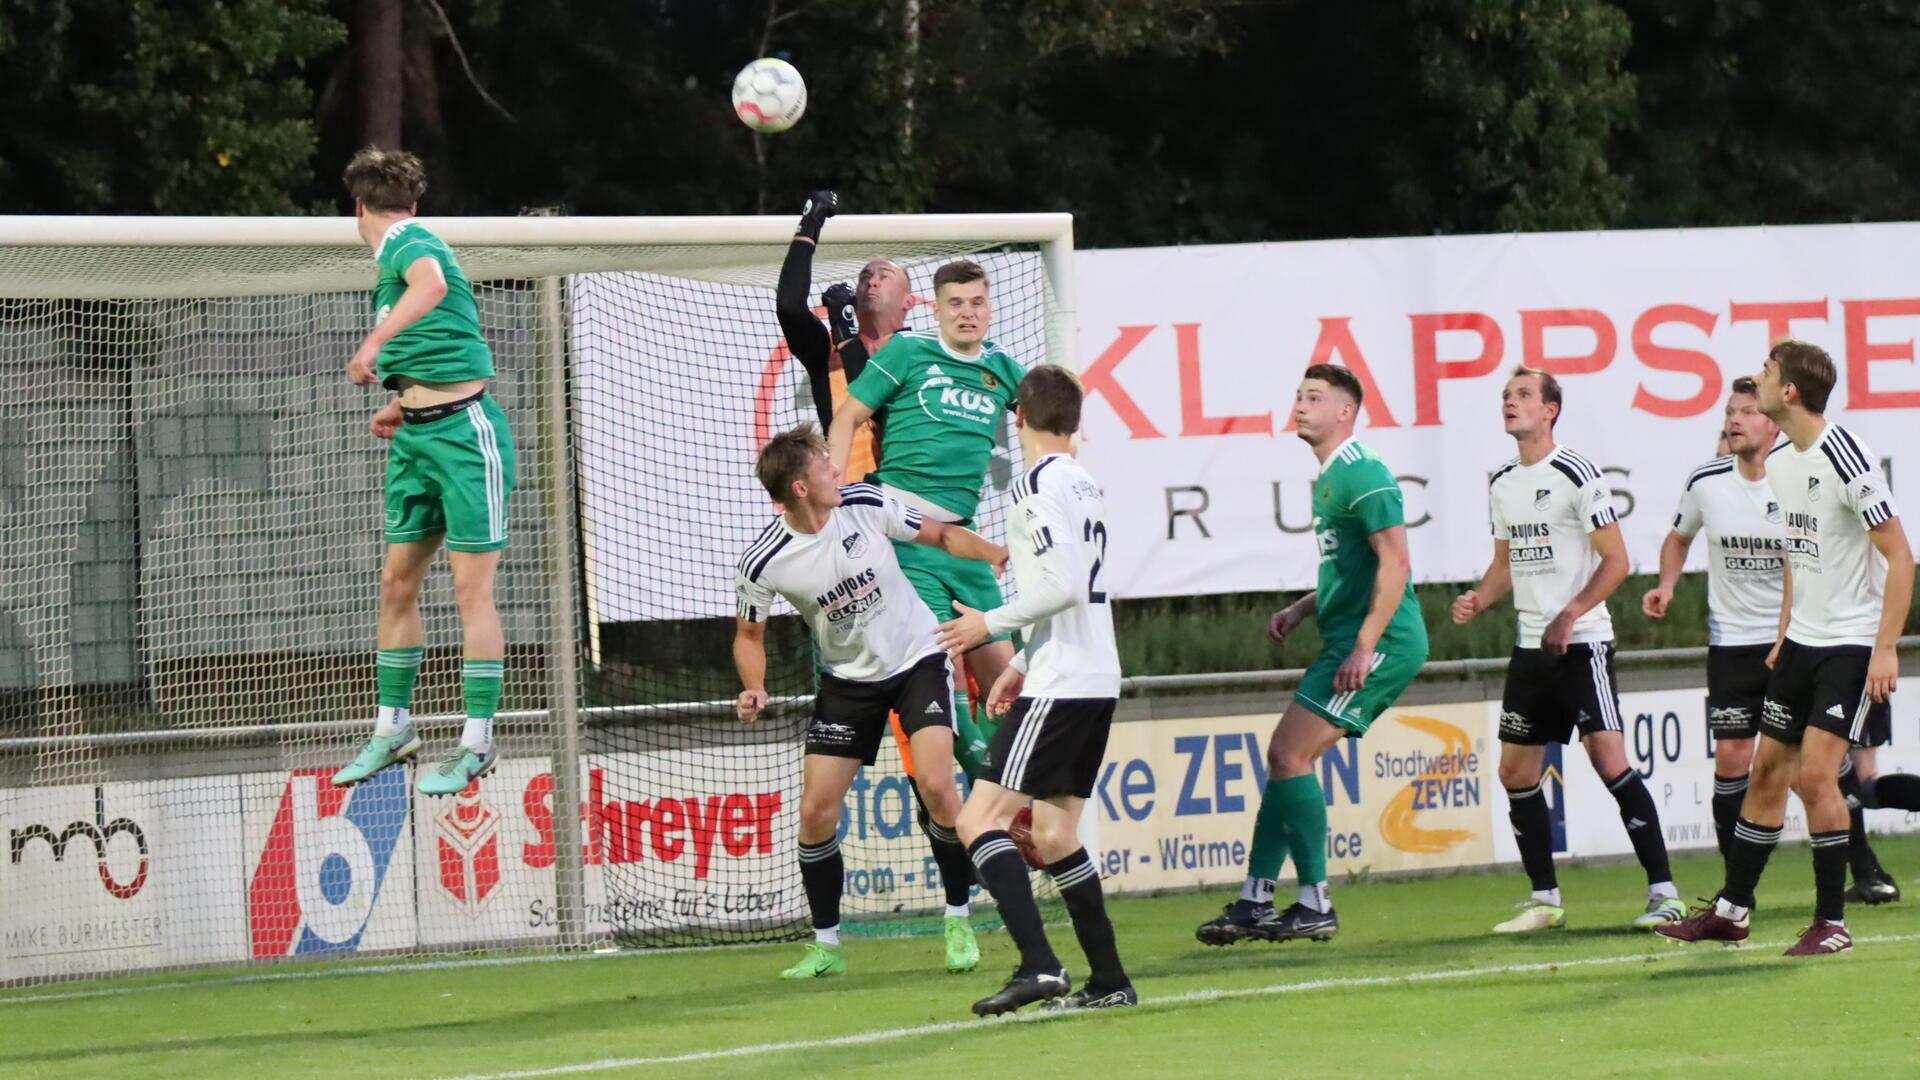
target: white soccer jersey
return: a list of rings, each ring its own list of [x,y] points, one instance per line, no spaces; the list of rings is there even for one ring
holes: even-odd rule
[[[1589,582],[1601,562],[1588,534],[1617,520],[1610,495],[1599,469],[1562,445],[1531,467],[1511,459],[1492,475],[1489,499],[1493,537],[1508,542],[1513,595],[1518,615],[1519,647],[1538,648],[1545,628]],[[1610,642],[1613,636],[1607,605],[1601,602],[1575,621],[1569,643]]]
[[[1870,540],[1867,530],[1898,515],[1889,488],[1869,448],[1853,434],[1831,422],[1804,453],[1788,441],[1777,446],[1768,459],[1768,479],[1784,513],[1785,545],[1792,573],[1792,608],[1787,634],[1796,643],[1814,647],[1874,644],[1882,612],[1886,562]]]
[[[935,617],[901,572],[890,540],[911,541],[921,529],[921,514],[865,483],[842,487],[842,502],[817,534],[795,532],[783,515],[768,525],[738,564],[736,580],[740,619],[764,623],[777,596],[785,597],[810,625],[823,668],[839,679],[867,682],[885,680],[938,650]]]
[[[1018,599],[987,613],[987,625],[995,635],[1026,627],[1024,662],[1028,668],[1022,696],[1060,698],[1118,698],[1121,677],[1111,609],[1102,577],[1107,538],[1101,489],[1083,467],[1069,455],[1059,452],[1042,458],[1015,484],[1016,509],[1010,517],[1010,555]]]
[[[1749,482],[1740,476],[1734,456],[1715,458],[1693,470],[1680,499],[1672,527],[1677,533],[1690,538],[1704,531],[1708,552],[1709,609],[1708,622],[1711,645],[1771,645],[1777,637],[1783,580],[1784,536],[1781,507],[1767,479]]]

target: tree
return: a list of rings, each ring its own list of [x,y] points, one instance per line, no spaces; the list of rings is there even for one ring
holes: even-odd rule
[[[221,213],[289,213],[302,211],[313,168],[314,132],[303,66],[344,40],[344,27],[325,12],[325,0],[8,0],[0,5],[0,88],[14,108],[0,139],[0,205],[9,210],[100,212]]]

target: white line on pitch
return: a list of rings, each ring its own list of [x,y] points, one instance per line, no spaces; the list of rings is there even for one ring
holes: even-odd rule
[[[855,1046],[965,1030],[990,1031],[1003,1024],[1066,1019],[1099,1013],[1091,1011],[1062,1013],[1038,1012],[1012,1014],[997,1021],[963,1020],[865,1032],[827,1038],[755,1044],[665,1056],[606,1059],[552,1067],[460,1076],[450,1080],[522,1080],[669,1064],[691,1063],[799,1051]],[[1568,969],[1661,961],[1688,954],[1677,946],[1670,950],[1617,956],[1505,965],[1492,967],[1443,969],[1383,976],[1332,978],[1248,988],[1201,990],[1145,1000],[1138,1008],[1160,1008],[1232,999],[1336,989],[1354,989],[1467,979],[1477,977],[1552,972]],[[1855,939],[1858,943],[1898,943],[1920,941],[1920,934],[1867,936]],[[1779,948],[1791,942],[1747,943],[1747,948]]]

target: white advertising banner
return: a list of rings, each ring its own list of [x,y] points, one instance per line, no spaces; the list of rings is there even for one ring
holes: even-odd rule
[[[246,959],[246,911],[238,888],[242,860],[237,777],[219,776],[205,778],[15,789],[6,800],[3,825],[9,850],[0,870],[0,974],[7,978],[51,977]]]
[[[1112,538],[1107,565],[1115,593],[1127,597],[1310,588],[1317,570],[1308,499],[1318,464],[1292,433],[1288,414],[1301,371],[1315,361],[1342,363],[1357,373],[1368,396],[1356,433],[1402,478],[1416,581],[1477,578],[1491,556],[1486,497],[1487,476],[1515,452],[1500,422],[1499,388],[1520,362],[1557,373],[1566,397],[1557,439],[1602,467],[1611,483],[1634,567],[1651,572],[1683,482],[1692,467],[1712,457],[1730,380],[1757,371],[1771,340],[1791,333],[1829,350],[1840,374],[1827,414],[1854,429],[1880,457],[1899,465],[1920,414],[1920,369],[1913,360],[1920,331],[1920,224],[1454,237],[1094,251],[1077,254],[1080,363],[1088,392],[1083,459],[1105,486]],[[1920,506],[1920,480],[1891,467],[1896,497]]]

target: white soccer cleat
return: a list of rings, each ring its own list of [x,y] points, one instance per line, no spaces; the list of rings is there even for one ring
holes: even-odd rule
[[[1687,916],[1686,906],[1676,897],[1650,897],[1645,912],[1633,919],[1631,925],[1637,929],[1652,930],[1661,926],[1675,924],[1684,920]]]
[[[1527,933],[1564,928],[1566,919],[1565,907],[1549,904],[1534,898],[1530,898],[1516,905],[1520,912],[1513,917],[1493,927],[1494,932],[1506,934]]]

